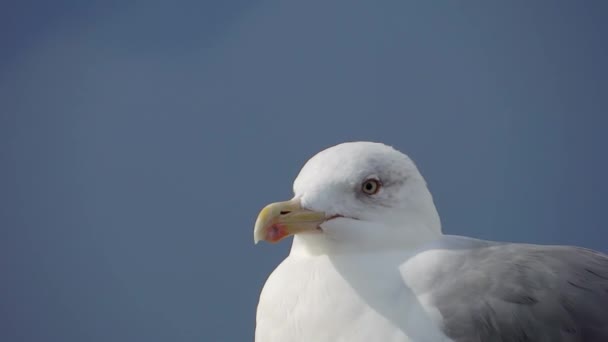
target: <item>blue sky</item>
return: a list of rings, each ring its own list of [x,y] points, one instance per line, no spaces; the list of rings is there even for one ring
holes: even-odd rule
[[[0,267],[3,277],[0,283],[0,336],[7,341],[252,341],[257,297],[267,275],[288,252],[289,244],[253,246],[252,231],[257,211],[269,202],[290,198],[292,180],[305,161],[319,150],[344,141],[369,140],[385,142],[411,155],[427,179],[447,233],[490,239],[552,244],[574,244],[608,252],[604,219],[606,201],[608,84],[606,3],[602,2],[475,2],[331,1],[316,0],[296,2],[267,1],[79,2],[8,2],[0,15]]]

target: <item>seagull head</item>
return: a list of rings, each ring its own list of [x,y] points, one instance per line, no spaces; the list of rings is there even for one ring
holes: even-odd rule
[[[398,248],[441,235],[441,225],[432,197],[422,176],[415,165],[409,157],[389,146],[380,143],[366,142],[348,142],[331,147],[318,153],[305,164],[293,184],[294,196],[291,200],[269,204],[262,209],[256,221],[254,231],[254,242],[263,241],[274,243],[295,234],[294,247],[296,242],[309,248],[337,249],[341,247],[364,248]]]

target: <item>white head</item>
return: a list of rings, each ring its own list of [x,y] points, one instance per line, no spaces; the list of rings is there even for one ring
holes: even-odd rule
[[[403,248],[415,245],[441,235],[440,221],[430,193],[423,178],[410,158],[391,147],[379,143],[365,142],[352,142],[338,145],[320,152],[307,162],[294,182],[294,198],[286,202],[274,203],[263,209],[257,220],[254,235],[255,241],[263,239],[274,243],[289,235],[295,235],[294,248],[316,253],[325,253],[347,250]]]

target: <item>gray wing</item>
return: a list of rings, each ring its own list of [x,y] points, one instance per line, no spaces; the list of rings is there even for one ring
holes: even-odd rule
[[[542,342],[577,341],[608,341],[608,256],[588,249],[563,246],[544,246],[520,244],[500,244],[487,242],[470,249],[459,250],[442,265],[443,272],[438,272],[431,292],[434,303],[444,317],[443,329],[447,336],[458,342],[489,341],[538,341]]]

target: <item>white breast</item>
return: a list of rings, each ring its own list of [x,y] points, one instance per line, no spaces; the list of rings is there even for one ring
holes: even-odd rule
[[[267,280],[261,295],[257,313],[256,342],[324,342],[352,342],[375,341],[398,342],[423,341],[443,341],[447,340],[437,327],[437,321],[430,308],[405,286],[399,268],[400,261],[405,260],[403,255],[380,255],[376,257],[368,255],[298,257],[290,256],[279,265]]]

